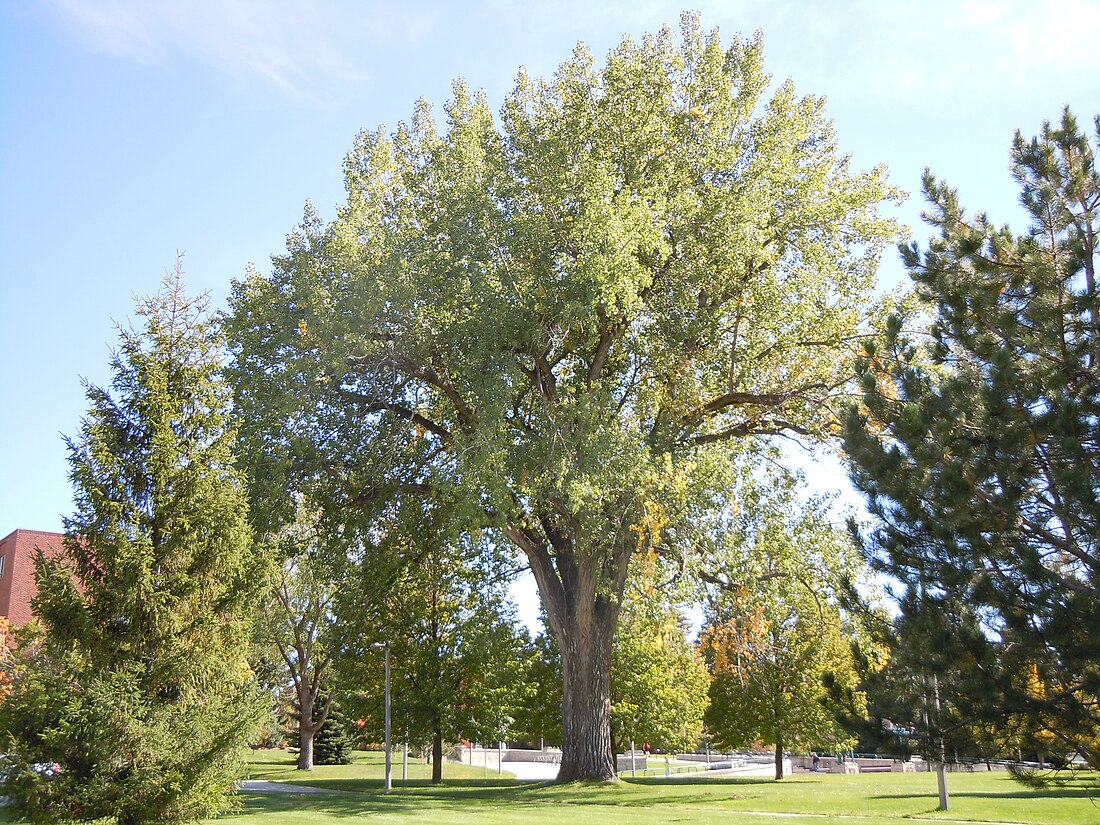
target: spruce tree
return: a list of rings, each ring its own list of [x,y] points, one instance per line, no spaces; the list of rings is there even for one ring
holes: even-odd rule
[[[77,509],[66,521],[65,552],[56,558],[39,557],[35,566],[39,590],[34,606],[45,631],[3,710],[10,767],[7,785],[19,814],[37,821],[87,820],[111,816],[121,823],[192,821],[223,810],[235,782],[243,773],[243,750],[262,718],[264,701],[253,686],[246,658],[250,620],[264,576],[264,564],[254,555],[244,487],[233,463],[234,433],[227,416],[230,395],[219,377],[221,342],[206,313],[207,299],[185,296],[179,266],[157,295],[136,304],[143,329],[120,329],[120,344],[112,359],[112,390],[86,385],[90,407],[77,438],[67,440]],[[34,764],[56,763],[56,770],[34,770]]]
[[[955,192],[926,172],[923,188],[931,205],[927,219],[940,233],[923,254],[915,243],[902,251],[919,294],[935,314],[928,336],[905,335],[900,319],[890,325],[887,346],[868,349],[862,365],[864,402],[848,419],[845,438],[855,484],[866,493],[879,523],[871,550],[880,568],[907,585],[906,617],[927,628],[954,671],[950,680],[971,687],[950,698],[959,716],[1001,732],[1005,748],[1044,749],[1085,753],[1100,765],[1100,508],[1097,493],[1100,462],[1100,301],[1095,278],[1100,236],[1100,182],[1093,144],[1067,109],[1058,125],[1046,124],[1040,137],[1027,141],[1018,132],[1012,148],[1012,166],[1031,225],[1025,235],[992,224],[984,214],[966,215]],[[1100,141],[1100,117],[1094,139]]]
[[[350,724],[339,703],[335,699],[328,705],[329,710],[325,721],[313,736],[313,760],[315,765],[339,765],[351,763],[352,740]],[[327,702],[327,696],[319,698],[322,703]]]

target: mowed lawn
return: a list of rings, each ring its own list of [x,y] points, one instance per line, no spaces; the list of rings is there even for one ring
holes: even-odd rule
[[[292,756],[272,752],[257,754],[252,776],[342,792],[329,794],[241,794],[242,808],[215,821],[229,825],[333,825],[363,818],[376,823],[421,822],[490,825],[513,823],[536,825],[631,825],[643,823],[683,823],[743,825],[774,822],[801,825],[832,823],[900,825],[917,821],[984,823],[1026,823],[1030,825],[1100,825],[1100,776],[1085,774],[1065,785],[1044,790],[1028,790],[1002,773],[950,774],[951,811],[939,812],[934,774],[799,775],[782,780],[701,778],[625,780],[612,786],[515,783],[483,768],[444,763],[444,786],[429,786],[430,767],[410,759],[409,784],[402,786],[400,757],[394,760],[394,791],[381,793],[382,761],[381,754],[357,754],[353,766],[319,767],[309,774],[293,770]]]

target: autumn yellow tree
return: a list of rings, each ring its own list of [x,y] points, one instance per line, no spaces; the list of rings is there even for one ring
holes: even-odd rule
[[[761,743],[774,746],[776,780],[784,776],[783,755],[786,750],[819,746],[844,749],[856,741],[842,726],[843,715],[866,707],[845,621],[836,598],[843,580],[859,573],[859,558],[845,530],[832,525],[824,502],[799,503],[793,478],[782,475],[763,480],[744,476],[738,491],[739,511],[730,515],[725,530],[716,536],[703,571],[708,612],[700,643],[712,671],[705,726],[718,746],[742,748]],[[848,696],[845,708],[837,705],[836,694]]]

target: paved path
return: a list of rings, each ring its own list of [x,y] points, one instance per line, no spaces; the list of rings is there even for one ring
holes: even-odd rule
[[[335,793],[348,793],[339,790],[297,785],[265,780],[243,780],[239,789],[243,792],[276,793],[328,794]]]
[[[504,771],[514,774],[517,781],[529,782],[540,781],[551,781],[556,779],[560,766],[556,764],[529,762],[513,762],[505,761],[503,765]]]

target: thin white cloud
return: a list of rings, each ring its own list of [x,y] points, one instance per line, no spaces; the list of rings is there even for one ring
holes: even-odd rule
[[[683,3],[676,0],[621,0],[617,2],[582,0],[145,0],[51,0],[65,25],[92,51],[151,64],[192,61],[209,66],[242,83],[264,83],[294,97],[337,99],[385,71],[385,59],[402,58],[422,48],[478,51],[487,57],[522,42],[525,55],[500,68],[512,74],[519,63],[551,64],[566,57],[560,41],[578,36],[587,39],[651,31],[666,21],[675,27]],[[725,38],[763,28],[771,67],[781,77],[790,72],[804,91],[825,92],[852,84],[880,99],[931,100],[952,88],[962,96],[994,96],[1002,102],[1045,95],[1056,102],[1088,94],[1100,67],[1100,52],[1092,43],[1100,26],[1100,2],[1089,0],[925,0],[920,4],[905,0],[695,0],[685,5],[701,8],[703,26],[722,25]]]
[[[301,0],[53,0],[63,25],[90,51],[148,64],[167,64],[179,61],[193,61],[213,68],[241,83],[262,82],[294,97],[330,96],[365,79],[359,55],[387,42],[417,39],[431,17],[384,3],[340,3],[324,5]]]
[[[802,22],[811,32],[826,33],[820,48],[837,50],[828,75],[850,81],[858,71],[869,93],[913,99],[942,99],[947,89],[959,100],[978,97],[1003,101],[1046,95],[1056,101],[1091,91],[1100,65],[1100,50],[1095,49],[1095,33],[1100,30],[1100,4],[1092,0],[1050,0],[1041,4],[1019,0],[927,0],[921,3],[865,1],[851,4],[822,4],[814,10],[801,2]],[[1051,88],[1052,77],[1060,80],[1060,88]]]

